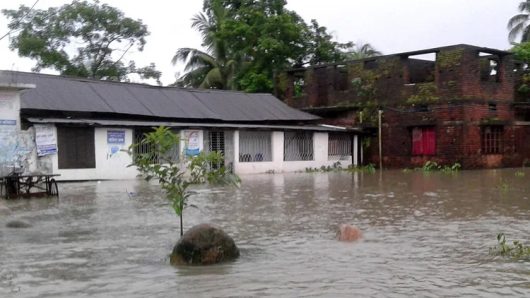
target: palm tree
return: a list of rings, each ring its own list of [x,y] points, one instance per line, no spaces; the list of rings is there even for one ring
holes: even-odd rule
[[[177,85],[185,87],[227,89],[235,89],[235,72],[239,63],[236,62],[240,59],[233,59],[229,58],[226,42],[218,36],[222,25],[228,17],[228,11],[222,6],[220,1],[212,1],[207,15],[200,13],[196,15],[192,18],[192,28],[196,29],[201,33],[203,40],[202,46],[206,48],[206,51],[190,48],[179,48],[172,60],[173,65],[179,62],[185,63],[185,74],[180,77],[177,81]]]
[[[348,58],[354,60],[367,58],[382,55],[382,53],[374,48],[371,44],[367,43],[361,43],[359,44],[355,44],[352,51],[347,52],[346,54]]]
[[[530,41],[530,0],[527,0],[519,3],[518,9],[520,13],[512,17],[508,22],[507,27],[510,32],[508,38],[510,42],[514,42],[520,35],[521,39],[520,42]]]
[[[236,64],[234,60],[228,60],[220,59],[206,52],[197,49],[189,48],[179,48],[171,63],[175,64],[180,61],[185,63],[185,74],[178,78],[176,85],[183,87],[190,87],[208,89],[235,89],[234,79],[235,75]]]

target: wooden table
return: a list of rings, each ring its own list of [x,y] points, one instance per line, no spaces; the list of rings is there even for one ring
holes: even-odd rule
[[[24,196],[42,195],[53,196],[58,196],[59,194],[57,183],[53,177],[61,176],[58,174],[51,174],[32,173],[28,174],[13,174],[0,177],[0,195],[3,195],[6,199]]]

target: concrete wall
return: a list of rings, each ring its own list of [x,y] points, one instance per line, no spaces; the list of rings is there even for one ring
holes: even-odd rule
[[[55,179],[59,181],[84,180],[114,180],[135,179],[139,172],[133,167],[126,167],[132,163],[132,157],[126,151],[133,141],[133,129],[127,128],[101,128],[95,128],[95,155],[96,167],[91,169],[58,169],[58,156],[62,148],[58,147],[58,154],[39,157],[32,155],[32,162],[39,165],[39,170],[62,175]],[[229,139],[224,142],[233,145],[229,151],[232,155],[226,159],[232,161],[235,173],[240,175],[273,172],[277,173],[303,171],[307,168],[319,168],[323,166],[332,166],[338,160],[328,160],[328,133],[322,132],[317,132],[313,134],[314,159],[310,161],[284,161],[283,153],[284,147],[284,134],[281,130],[272,132],[272,162],[239,162],[239,131],[230,131],[224,135]],[[111,145],[107,143],[107,130],[119,130],[125,132],[125,143],[120,145],[122,150],[114,153],[111,149]],[[200,151],[204,151],[205,130],[194,130],[199,132]],[[182,141],[180,146],[181,152],[185,151],[187,142],[185,131],[180,131]],[[354,155],[353,162],[357,163],[357,155],[358,139],[355,135],[354,144]],[[352,157],[340,161],[343,168],[352,164]],[[54,132],[57,136],[57,128]]]
[[[9,174],[16,168],[21,170],[29,171],[34,169],[35,164],[31,163],[32,159],[31,157],[34,153],[35,149],[34,142],[34,134],[31,129],[26,131],[21,130],[20,111],[20,90],[17,88],[8,88],[0,87],[0,176]]]
[[[126,167],[132,163],[132,158],[126,151],[132,143],[133,137],[133,130],[122,128],[95,128],[95,152],[96,168],[92,169],[58,169],[58,155],[54,155],[43,157],[51,161],[53,173],[62,175],[55,180],[78,180],[123,179],[134,179],[138,173],[134,167]],[[123,150],[112,154],[111,149],[111,145],[107,144],[107,130],[121,130],[125,132],[125,143],[119,147]],[[60,146],[58,149],[60,155]]]
[[[272,161],[268,162],[239,162],[239,131],[235,131],[234,136],[234,149],[235,153],[234,172],[240,175],[247,174],[274,172],[274,173],[287,172],[303,171],[307,168],[319,168],[323,166],[331,166],[338,161],[328,159],[328,133],[321,133],[323,132],[314,133],[313,138],[314,158],[310,161],[284,161],[284,132],[275,130],[272,134]],[[352,164],[352,158],[340,161],[342,167],[346,167]],[[355,135],[354,144],[354,156],[356,156],[358,146],[358,137]],[[355,157],[353,161],[358,164],[357,158]]]

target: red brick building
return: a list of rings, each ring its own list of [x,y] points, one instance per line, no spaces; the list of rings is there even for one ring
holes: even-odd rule
[[[530,163],[530,103],[528,95],[518,89],[524,69],[522,64],[516,62],[510,52],[467,45],[456,45],[351,61],[340,64],[319,65],[290,70],[278,76],[276,82],[276,95],[290,105],[323,117],[325,123],[353,127],[363,127],[368,131],[365,152],[365,162],[379,163],[377,135],[377,110],[382,109],[382,150],[384,167],[420,167],[427,161],[433,161],[445,165],[459,163],[465,168],[517,167]]]

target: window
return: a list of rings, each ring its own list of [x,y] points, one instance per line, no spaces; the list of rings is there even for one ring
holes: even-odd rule
[[[58,139],[58,169],[76,169],[95,168],[96,165],[95,160],[94,128],[90,127],[57,127]]]
[[[259,162],[272,161],[272,156],[271,133],[262,131],[240,131],[239,136],[239,162]]]
[[[412,155],[436,155],[436,136],[434,127],[414,127],[412,130]]]
[[[346,134],[331,134],[330,132],[328,140],[328,160],[343,160],[348,158],[352,156],[352,139],[350,135]]]
[[[503,126],[483,126],[482,129],[482,154],[498,154],[502,153],[502,146]]]
[[[412,55],[408,57],[407,61],[407,65],[409,72],[409,82],[407,82],[411,84],[422,83],[430,83],[435,81],[435,68],[436,52],[417,55]]]
[[[222,154],[224,157],[225,153],[225,136],[224,131],[209,131],[208,135],[209,147],[208,145],[209,151],[210,152],[218,152]],[[215,169],[222,167],[224,165],[224,161],[220,161],[219,163],[215,164],[211,164],[211,167]]]
[[[480,67],[480,77],[481,81],[486,82],[500,82],[500,75],[499,71],[501,58],[497,55],[483,52],[479,52],[478,57],[479,55]]]
[[[303,75],[305,75],[302,73],[300,74],[296,74],[293,84],[294,92],[294,97],[297,97],[305,95],[305,87],[306,83]]]
[[[154,131],[151,129],[135,129],[133,139],[133,144],[139,144],[133,148],[133,155],[136,156],[140,154],[152,153],[153,149],[152,145],[141,144],[142,140],[145,138],[145,134]],[[164,159],[167,160],[169,159],[173,161],[178,161],[180,148],[178,142],[166,155]],[[154,163],[159,163],[160,161],[159,156],[153,156],[151,161]]]
[[[489,103],[488,106],[488,110],[491,111],[497,111],[497,105],[494,103]]]
[[[284,161],[302,161],[313,160],[313,134],[309,132],[284,132]]]

